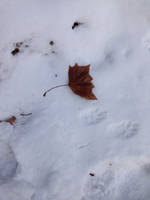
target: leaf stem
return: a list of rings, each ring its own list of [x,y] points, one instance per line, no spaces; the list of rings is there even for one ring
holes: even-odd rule
[[[47,91],[43,93],[43,97],[45,97],[47,93],[56,88],[63,87],[64,86],[68,86],[68,84],[62,84],[64,85],[59,85],[51,88],[47,90]]]

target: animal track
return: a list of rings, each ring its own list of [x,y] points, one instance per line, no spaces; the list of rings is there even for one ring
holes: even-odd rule
[[[101,122],[106,118],[107,114],[107,112],[105,111],[101,111],[99,108],[95,107],[97,108],[93,107],[92,107],[90,108],[85,110],[80,113],[80,117],[84,122],[85,123],[89,125],[92,125],[97,124]]]
[[[150,51],[150,33],[149,33],[144,37],[142,42],[144,47],[149,51]]]
[[[131,121],[120,121],[122,122],[110,124],[108,128],[108,132],[111,134],[113,134],[120,138],[125,139],[123,138],[127,139],[130,138],[134,136],[138,133],[139,129],[139,124],[135,122]]]

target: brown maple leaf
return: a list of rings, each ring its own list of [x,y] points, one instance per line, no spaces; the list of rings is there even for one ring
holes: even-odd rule
[[[71,88],[74,93],[80,96],[90,100],[97,100],[96,96],[93,94],[92,90],[94,87],[93,83],[91,81],[93,78],[89,75],[90,65],[84,66],[78,66],[77,62],[73,67],[69,66],[69,70],[68,74],[69,78],[69,84],[68,84],[70,88]]]
[[[48,92],[56,88],[64,86],[69,86],[74,93],[80,96],[89,100],[97,100],[96,96],[93,94],[92,90],[94,87],[93,83],[90,81],[92,81],[92,77],[89,75],[90,65],[84,66],[78,66],[78,65],[76,62],[75,65],[73,67],[69,66],[68,76],[69,80],[69,84],[59,85],[51,88],[45,92],[44,92],[43,96],[46,96],[47,92]]]

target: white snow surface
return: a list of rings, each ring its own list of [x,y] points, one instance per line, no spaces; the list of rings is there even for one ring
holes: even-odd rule
[[[84,190],[84,194],[82,200],[90,199],[93,200],[101,199],[104,200],[127,200],[125,199],[131,200],[135,199],[140,200],[150,199],[150,163],[148,158],[144,157],[137,158],[127,159],[129,158],[118,159],[114,159],[110,164],[109,160],[99,164],[94,171],[94,176],[89,177]]]
[[[0,0],[0,7],[0,121],[13,116],[17,118],[13,126],[5,122],[0,123],[0,200],[87,200],[150,200],[150,120],[150,0],[144,0],[69,0]],[[80,65],[91,65],[90,70],[95,87],[93,91],[99,100],[90,101],[77,96],[67,87],[58,88],[52,91],[44,99],[42,95],[44,91],[54,86],[68,83],[68,69],[69,65],[73,66],[76,62]],[[19,53],[13,56],[11,52],[17,42],[23,42]],[[80,21],[81,25],[72,30],[72,26],[75,21]],[[20,113],[33,113],[27,116],[21,116]],[[49,44],[51,40],[55,41],[53,46]],[[95,176],[90,176],[91,171]]]

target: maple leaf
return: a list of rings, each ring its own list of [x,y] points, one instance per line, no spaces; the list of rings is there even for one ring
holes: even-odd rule
[[[76,62],[75,65],[73,67],[69,66],[68,76],[69,78],[69,82],[68,84],[60,85],[56,86],[51,88],[45,92],[44,92],[43,96],[46,96],[47,92],[48,92],[56,88],[64,86],[69,86],[74,93],[80,96],[89,100],[97,100],[96,96],[93,94],[92,90],[94,87],[93,83],[91,82],[93,78],[89,75],[90,65],[84,66],[78,66],[78,65]]]
[[[68,74],[69,78],[69,84],[68,84],[70,88],[71,88],[74,93],[80,96],[90,100],[97,100],[96,96],[93,94],[92,90],[94,87],[93,83],[91,81],[93,78],[89,75],[90,65],[84,66],[78,66],[77,62],[73,67],[69,66],[69,70]]]

